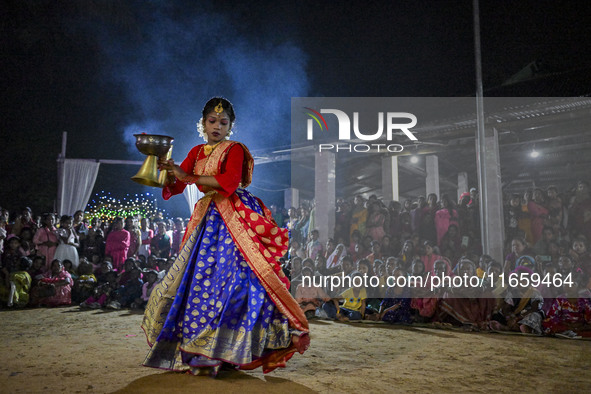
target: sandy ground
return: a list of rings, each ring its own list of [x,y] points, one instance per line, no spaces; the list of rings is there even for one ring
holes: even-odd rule
[[[275,371],[265,376],[260,372],[221,372],[217,378],[200,377],[141,367],[148,346],[139,325],[143,316],[139,312],[90,310],[80,311],[78,307],[51,309],[30,309],[15,311],[0,310],[2,329],[0,333],[1,342],[0,392],[15,393],[65,392],[70,393],[197,393],[250,393],[273,392],[287,393],[394,392],[580,392],[588,390],[591,384],[591,341],[561,339],[412,327],[394,327],[376,324],[349,324],[321,321],[311,322],[312,345],[304,355],[295,355],[285,369]]]

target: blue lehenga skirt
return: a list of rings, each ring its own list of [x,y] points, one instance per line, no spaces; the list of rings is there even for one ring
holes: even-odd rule
[[[191,236],[195,238],[192,249],[182,251],[189,256],[177,291],[161,331],[144,362],[145,366],[174,370],[192,370],[203,367],[219,367],[223,361],[239,366],[250,363],[272,351],[290,347],[292,334],[287,318],[280,313],[251,269],[235,243],[213,201],[209,206],[203,220]],[[236,192],[245,205],[260,214],[264,213],[256,198],[246,190],[239,188]]]

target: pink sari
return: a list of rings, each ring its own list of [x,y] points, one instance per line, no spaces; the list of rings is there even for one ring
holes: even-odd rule
[[[58,238],[54,231],[56,229],[49,229],[46,227],[42,227],[36,231],[33,238],[33,242],[36,246],[39,255],[45,256],[45,265],[44,270],[49,271],[53,260],[55,251],[57,247]],[[57,246],[50,246],[41,245],[46,242],[55,242]]]
[[[385,220],[385,216],[380,212],[372,213],[369,217],[366,223],[367,235],[371,236],[372,239],[376,241],[381,241],[385,234],[384,227]]]
[[[124,262],[127,257],[127,253],[129,249],[130,245],[130,233],[125,230],[120,230],[118,231],[113,231],[107,236],[105,254],[111,256],[113,261],[113,266],[115,270],[119,271],[123,268]]]
[[[541,238],[545,219],[549,212],[546,208],[539,204],[532,201],[528,202],[528,210],[530,215],[531,225],[530,223],[533,240],[533,244],[537,243]]]
[[[55,286],[56,294],[39,300],[39,304],[45,305],[50,307],[66,305],[71,305],[71,292],[73,281],[70,274],[64,268],[60,273],[55,276],[51,275],[47,277],[40,280],[41,283],[51,284],[66,280],[70,283],[62,286]]]
[[[434,218],[437,235],[437,244],[440,246],[441,240],[448,230],[450,225],[452,223],[457,225],[459,230],[459,221],[458,215],[456,210],[451,210],[452,214],[450,216],[449,210],[446,208],[437,211]]]

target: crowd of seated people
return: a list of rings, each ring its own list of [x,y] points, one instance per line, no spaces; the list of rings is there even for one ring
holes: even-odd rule
[[[181,218],[170,220],[158,215],[154,218],[134,216],[114,218],[109,224],[95,217],[87,220],[82,211],[75,212],[73,216],[63,215],[56,221],[57,214],[49,213],[34,217],[31,208],[26,208],[12,217],[6,209],[0,209],[0,306],[7,308],[78,305],[82,308],[135,308],[140,309],[144,307],[155,284],[162,280],[173,263],[185,232],[185,221]]]
[[[581,181],[571,190],[559,192],[556,187],[528,190],[522,194],[507,194],[504,200],[505,229],[506,239],[504,261],[496,261],[483,253],[480,244],[478,195],[475,189],[461,195],[457,204],[445,195],[418,196],[401,204],[395,201],[387,206],[375,196],[338,200],[334,234],[324,245],[320,245],[318,231],[313,228],[312,205],[289,210],[288,226],[291,232],[292,241],[284,266],[291,279],[294,293],[308,317],[327,317],[346,321],[364,319],[403,324],[430,324],[438,326],[458,326],[473,330],[513,331],[540,335],[545,334],[574,338],[591,334],[591,252],[588,242],[591,236],[591,197],[588,183]],[[364,275],[376,277],[373,285],[354,286],[334,288],[330,279],[336,276],[354,278]],[[470,281],[441,281],[446,277],[475,277]],[[388,286],[387,281],[410,279],[398,281],[405,286]],[[312,282],[302,280],[307,277],[324,279]]]
[[[472,330],[514,331],[577,338],[591,328],[591,251],[588,243],[591,236],[591,199],[589,185],[581,181],[572,190],[560,191],[553,187],[505,195],[505,259],[497,262],[481,251],[478,195],[475,189],[461,195],[457,203],[447,195],[428,195],[385,204],[375,196],[365,198],[361,195],[337,201],[334,236],[325,243],[315,225],[315,209],[312,202],[287,211],[271,206],[278,224],[290,229],[290,247],[283,259],[283,269],[291,281],[291,288],[308,318],[330,318],[344,321],[365,319],[398,324],[431,324],[437,326],[459,326]],[[58,218],[51,212],[35,217],[29,207],[12,215],[5,209],[0,209],[0,307],[79,305],[83,308],[143,308],[154,285],[162,279],[174,261],[186,228],[184,219],[147,218],[135,216],[113,219],[109,224],[97,218],[86,219],[81,211]],[[330,278],[339,276],[353,280],[329,287],[326,282],[304,282],[304,278]],[[479,281],[451,285],[440,278],[476,277]],[[361,277],[376,277],[369,287],[354,285]],[[525,277],[526,281],[510,280]],[[403,285],[391,286],[392,281]]]

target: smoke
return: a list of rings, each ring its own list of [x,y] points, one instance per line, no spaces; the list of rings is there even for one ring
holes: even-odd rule
[[[196,129],[203,105],[210,97],[220,95],[227,97],[234,105],[237,117],[233,138],[245,143],[251,150],[268,150],[274,147],[290,144],[290,98],[296,96],[306,96],[308,92],[308,81],[305,69],[306,55],[292,42],[271,40],[265,37],[268,33],[255,30],[245,35],[236,20],[223,13],[199,10],[185,10],[165,4],[153,3],[136,15],[139,34],[107,32],[102,48],[110,62],[109,66],[103,69],[104,76],[122,86],[135,110],[128,117],[128,124],[121,131],[132,155],[139,157],[135,148],[133,134],[140,132],[171,135],[175,138],[173,157],[179,162],[193,146],[203,142]]]

